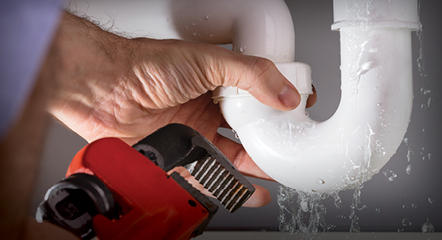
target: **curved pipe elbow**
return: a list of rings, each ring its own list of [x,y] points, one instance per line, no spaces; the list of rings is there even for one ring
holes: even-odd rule
[[[179,34],[180,38],[191,41],[203,42],[215,44],[229,44],[233,43],[233,51],[248,55],[257,56],[267,58],[275,62],[285,62],[294,60],[294,30],[293,23],[290,12],[284,1],[280,0],[244,0],[240,1],[230,0],[209,0],[205,1],[191,0],[184,1],[180,0],[169,0],[171,4],[171,8],[174,28]]]

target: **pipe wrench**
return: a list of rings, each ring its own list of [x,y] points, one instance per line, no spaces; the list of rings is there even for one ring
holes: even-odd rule
[[[90,239],[96,237],[103,240],[114,239],[189,239],[200,235],[204,230],[219,207],[197,190],[176,172],[170,174],[166,173],[178,166],[185,167],[205,189],[209,190],[225,208],[232,212],[236,211],[256,191],[253,186],[216,147],[201,134],[189,127],[179,124],[170,124],[158,130],[131,147],[118,138],[106,138],[90,143],[77,153],[69,167],[65,179],[51,187],[47,192],[44,200],[37,209],[36,217],[37,221],[49,221],[70,231],[83,239]]]

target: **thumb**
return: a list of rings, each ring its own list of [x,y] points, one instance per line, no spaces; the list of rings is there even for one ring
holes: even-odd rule
[[[262,103],[274,108],[281,110],[292,110],[298,106],[301,98],[297,90],[292,83],[287,80],[279,71],[273,62],[268,59],[238,54],[235,54],[236,59],[225,64],[224,63],[226,76],[225,75],[223,86],[234,86],[247,91]]]

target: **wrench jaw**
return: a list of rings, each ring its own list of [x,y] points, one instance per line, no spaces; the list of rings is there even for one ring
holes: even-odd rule
[[[189,127],[179,124],[170,124],[153,133],[134,145],[134,148],[154,162],[166,172],[178,166],[184,166],[201,185],[215,196],[224,207],[232,213],[239,209],[255,191],[254,187],[214,145],[201,134]]]
[[[244,184],[242,179],[238,179],[235,175],[230,172],[219,162],[213,157],[206,157],[208,158],[197,161],[194,167],[190,173],[201,185],[215,196],[224,207],[232,213],[239,209],[252,194],[254,190],[254,186],[247,182]]]

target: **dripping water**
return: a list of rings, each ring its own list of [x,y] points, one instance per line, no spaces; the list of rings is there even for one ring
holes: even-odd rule
[[[337,193],[327,193],[309,192],[292,189],[281,185],[279,189],[279,193],[277,197],[277,201],[280,209],[279,222],[279,230],[285,232],[307,234],[308,238],[313,237],[313,235],[321,231],[327,231],[333,229],[334,226],[326,223],[325,218],[327,212],[325,206],[320,202],[330,196],[335,198],[335,204],[336,206],[340,205],[340,199]]]

